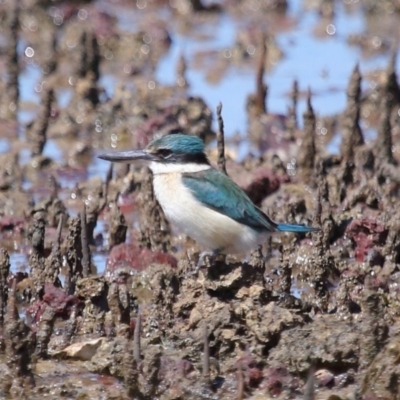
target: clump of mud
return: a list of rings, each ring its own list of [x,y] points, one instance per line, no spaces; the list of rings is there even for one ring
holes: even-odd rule
[[[398,145],[400,95],[394,54],[386,70],[365,76],[356,65],[348,84],[346,109],[342,114],[321,119],[315,114],[312,90],[302,94],[294,81],[287,116],[269,113],[264,73],[283,56],[272,32],[246,26],[238,31],[233,47],[222,52],[199,53],[193,63],[207,69],[208,79],[215,82],[234,65],[255,69],[256,90],[247,100],[249,142],[257,155],[249,155],[240,163],[235,160],[235,140],[224,140],[221,106],[217,109],[218,132],[213,131],[213,112],[201,97],[189,95],[188,62],[182,54],[176,67],[176,80],[172,86],[158,84],[154,76],[157,66],[174,41],[162,13],[168,13],[182,32],[191,32],[190,23],[198,26],[227,12],[233,18],[245,12],[247,20],[259,22],[261,17],[276,21],[286,17],[287,1],[233,2],[215,3],[195,1],[116,3],[116,12],[107,11],[102,2],[4,1],[0,6],[2,83],[0,113],[2,134],[9,147],[0,156],[0,371],[0,397],[6,399],[41,398],[90,399],[267,399],[271,398],[386,399],[399,397],[400,215],[398,208],[400,174]],[[182,132],[200,137],[208,143],[217,136],[218,148],[209,156],[241,186],[255,202],[276,220],[320,226],[321,231],[306,235],[283,234],[271,237],[266,245],[247,256],[221,258],[193,274],[201,248],[170,226],[155,198],[150,172],[139,166],[111,166],[103,180],[97,174],[96,148],[144,147],[155,135]],[[19,81],[33,67],[42,75],[35,88],[40,97],[40,105],[21,100]],[[383,17],[399,10],[394,1],[365,2],[365,12]],[[318,11],[324,21],[333,18],[335,1],[318,1],[308,5]],[[335,155],[327,153],[328,138],[341,134],[340,153]],[[305,94],[308,103],[302,119],[298,120],[298,100]],[[122,28],[121,12],[132,18],[134,26]],[[117,81],[112,97],[105,89],[108,78]],[[376,139],[367,139],[363,126],[375,127]],[[350,42],[363,47],[369,38],[352,38]],[[362,90],[365,79],[373,81],[372,89]],[[101,260],[107,259],[106,270],[98,271]],[[51,153],[54,148],[62,149],[62,155]],[[222,110],[226,119],[233,110]]]

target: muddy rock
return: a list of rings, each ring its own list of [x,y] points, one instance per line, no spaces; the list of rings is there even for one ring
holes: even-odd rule
[[[170,248],[170,226],[161,207],[155,197],[152,184],[153,176],[151,172],[147,170],[144,173],[143,180],[141,184],[140,193],[138,197],[139,206],[143,211],[140,218],[140,224],[141,234],[139,239],[142,246],[154,251],[165,252]]]
[[[110,306],[108,302],[108,296],[109,286],[103,277],[91,277],[89,278],[84,278],[77,281],[77,296],[83,301],[84,305],[82,312],[82,318],[79,319],[79,324],[77,323],[71,326],[71,330],[78,328],[80,334],[86,335],[95,333],[101,336],[108,334],[114,334],[115,326],[112,321],[118,319],[119,312],[115,316],[110,311]],[[119,311],[118,306],[117,307],[117,311]]]
[[[283,178],[275,176],[268,171],[260,172],[256,177],[254,181],[246,188],[246,192],[255,204],[259,203],[266,197],[272,193],[279,189],[280,183],[284,182],[284,183],[288,182],[288,178],[283,177]]]
[[[7,310],[5,321],[4,337],[6,360],[6,364],[9,370],[9,376],[5,379],[10,383],[6,391],[17,397],[21,396],[34,386],[34,376],[32,371],[33,367],[33,355],[35,350],[36,340],[36,336],[34,333],[19,316],[16,306],[16,302],[15,283],[14,283],[8,299]]]
[[[4,322],[4,315],[5,317],[8,295],[8,284],[7,279],[9,275],[10,269],[10,260],[8,252],[4,249],[0,249],[0,321],[2,326]]]
[[[265,388],[266,386],[266,391],[269,395],[274,397],[279,396],[283,393],[291,393],[299,388],[300,384],[299,379],[289,373],[287,369],[283,366],[279,367],[273,367],[267,368],[264,372],[266,379]]]
[[[300,172],[304,181],[310,184],[313,177],[313,172],[315,163],[316,149],[315,143],[316,129],[316,119],[313,108],[311,102],[311,92],[308,92],[307,101],[307,109],[303,116],[304,122],[304,130],[300,148],[299,149],[298,164]]]
[[[17,185],[21,178],[21,169],[18,164],[18,154],[7,153],[5,154],[1,154],[0,157],[0,190],[7,190]]]
[[[338,370],[357,367],[361,352],[362,344],[364,340],[363,334],[355,323],[344,321],[339,321],[333,316],[326,315],[315,319],[312,324],[307,324],[299,328],[290,329],[282,333],[278,345],[270,351],[269,360],[272,365],[285,365],[290,372],[305,373],[314,363]]]
[[[93,372],[110,374],[118,377],[123,378],[124,374],[122,361],[125,351],[126,347],[127,339],[123,338],[116,338],[115,340],[103,341],[96,351],[91,360],[85,364],[89,371]]]
[[[398,324],[396,324],[391,328],[392,334],[389,340],[380,353],[375,358],[370,365],[364,377],[362,384],[361,392],[364,398],[372,397],[373,398],[391,398],[399,389],[399,384],[397,378],[398,374],[397,367],[397,361],[399,354],[399,337]]]
[[[110,203],[110,212],[109,216],[110,222],[110,247],[124,243],[126,239],[126,235],[128,227],[125,218],[120,209],[116,203]]]

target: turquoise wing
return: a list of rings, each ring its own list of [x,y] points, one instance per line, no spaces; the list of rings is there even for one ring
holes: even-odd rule
[[[228,216],[238,222],[250,226],[255,229],[261,231],[268,230],[272,232],[277,230],[277,225],[251,201],[247,194],[226,175],[215,169],[212,168],[207,170],[193,173],[182,173],[182,179],[183,183],[191,192],[197,200],[206,206],[215,211]]]

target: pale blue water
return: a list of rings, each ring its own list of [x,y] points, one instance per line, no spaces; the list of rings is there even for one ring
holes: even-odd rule
[[[267,102],[269,112],[286,113],[289,102],[288,96],[294,79],[298,80],[301,92],[311,88],[313,95],[313,106],[316,113],[321,116],[339,113],[344,109],[346,102],[345,92],[350,75],[356,63],[360,64],[361,73],[377,68],[385,68],[388,62],[388,55],[381,55],[367,59],[362,59],[358,48],[347,44],[347,34],[362,33],[366,26],[361,12],[347,13],[341,2],[337,3],[335,17],[332,22],[335,34],[317,38],[313,32],[321,17],[314,11],[303,11],[300,0],[291,0],[288,16],[295,21],[294,28],[277,34],[277,41],[285,56],[265,77],[269,90]],[[191,61],[198,50],[223,50],[230,47],[234,44],[237,28],[242,24],[225,13],[213,20],[212,24],[200,26],[200,31],[213,31],[213,36],[207,39],[195,39],[181,34],[175,30],[173,24],[169,24],[169,32],[172,38],[172,44],[169,51],[156,68],[156,80],[163,84],[174,84],[176,67],[180,54],[184,54],[188,64],[187,79],[190,85],[189,94],[203,97],[212,110],[216,110],[217,103],[222,102],[226,136],[239,132],[245,136],[247,124],[245,109],[246,97],[255,90],[255,71],[249,68],[230,67],[226,75],[216,84],[209,83],[206,78],[206,71],[198,70],[191,67]],[[21,100],[37,103],[41,98],[35,90],[35,85],[41,82],[41,73],[39,68],[30,64],[22,74],[20,82]],[[137,27],[136,21],[141,17],[139,12],[122,10],[116,15],[122,28],[134,31]],[[112,96],[117,80],[114,76],[107,74],[100,79],[100,84],[105,88],[108,95]],[[71,97],[71,91],[64,90],[59,93],[59,104],[66,107]],[[46,144],[45,155],[59,155],[51,144]],[[300,120],[305,108],[305,100],[300,98],[298,110]],[[25,123],[28,118],[34,116],[22,112],[21,121]],[[92,172],[100,171],[96,166]]]
[[[39,103],[40,99],[39,93],[35,89],[35,85],[41,82],[42,78],[42,74],[40,68],[34,65],[27,65],[20,75],[19,80],[20,98],[22,102],[28,102]],[[24,113],[22,113],[19,118],[20,122],[25,123],[27,122]]]
[[[8,151],[10,148],[10,144],[8,139],[4,138],[0,138],[0,153],[4,153]]]
[[[11,272],[15,273],[20,272],[28,272],[28,257],[25,253],[13,252],[15,253],[10,253],[10,258]]]
[[[299,0],[290,2],[289,16],[297,21],[295,28],[283,33],[278,33],[277,40],[285,56],[264,78],[269,87],[267,103],[269,112],[286,113],[289,103],[287,95],[291,90],[293,82],[297,78],[301,90],[305,91],[310,87],[313,93],[313,108],[318,115],[331,115],[342,111],[346,103],[345,91],[349,77],[356,63],[360,62],[361,70],[369,68],[384,67],[387,63],[387,57],[378,57],[367,62],[361,60],[357,49],[346,44],[346,34],[362,32],[364,27],[362,15],[358,13],[347,15],[340,4],[334,22],[336,31],[334,35],[318,39],[313,34],[312,30],[321,18],[315,13],[302,11]],[[187,75],[191,94],[203,96],[210,107],[214,110],[220,101],[223,103],[225,131],[228,136],[238,131],[245,135],[247,122],[245,111],[246,97],[255,90],[255,71],[231,68],[216,86],[206,81],[204,71],[189,69]],[[236,33],[236,27],[241,23],[223,15],[216,25],[216,37],[206,41],[195,41],[191,38],[176,33],[172,35],[173,44],[168,54],[160,63],[157,72],[157,78],[161,83],[174,84],[176,64],[182,52],[189,61],[199,49],[222,49],[233,45]],[[298,108],[299,118],[303,113],[306,106],[304,99],[300,99]],[[335,91],[328,90],[335,87]]]
[[[342,112],[346,104],[345,92],[350,75],[356,63],[360,64],[361,73],[372,69],[385,68],[388,62],[388,55],[380,55],[366,59],[361,58],[359,49],[346,43],[348,34],[362,33],[365,29],[364,17],[360,11],[348,13],[342,3],[336,2],[335,16],[327,29],[334,34],[318,37],[313,33],[321,18],[316,12],[302,9],[302,0],[291,0],[289,4],[288,19],[294,21],[293,27],[277,34],[276,39],[285,56],[264,78],[269,87],[267,102],[268,110],[273,113],[286,113],[289,102],[288,98],[294,79],[298,80],[301,92],[311,88],[313,95],[312,101],[315,112],[320,116],[330,115]],[[198,50],[223,50],[233,46],[237,30],[244,23],[223,13],[210,22],[198,26],[199,33],[214,33],[199,39],[179,33],[172,22],[167,26],[172,39],[172,47],[156,68],[156,80],[162,84],[174,84],[178,59],[182,53],[188,62],[187,79],[190,85],[189,94],[202,97],[214,112],[218,104],[222,102],[226,137],[238,132],[245,138],[247,126],[247,117],[245,111],[246,97],[255,90],[255,71],[250,68],[232,66],[217,84],[209,83],[206,78],[207,71],[192,68],[191,61]],[[34,88],[42,79],[40,69],[33,65],[28,65],[20,78],[21,101],[36,103],[40,101],[40,96]],[[122,29],[136,31],[141,14],[138,10],[123,8],[110,9],[103,0],[98,3],[111,12],[115,12]],[[65,161],[62,152],[57,149],[57,143],[49,140],[43,153],[61,162]],[[108,95],[112,96],[118,80],[115,76],[106,73],[100,80]],[[91,176],[99,174],[105,176],[108,166],[106,162],[94,160],[89,172]],[[67,106],[71,96],[71,91],[63,90],[59,92],[58,100],[61,107]],[[306,106],[305,99],[301,96],[298,106],[298,115],[300,123]],[[334,153],[338,151],[340,139],[335,137],[327,148]],[[21,122],[25,123],[35,117],[30,112],[22,111],[20,117]],[[248,148],[245,144],[239,153],[240,158],[246,154]],[[168,12],[162,10],[159,14],[168,20]],[[7,149],[7,143],[0,143],[0,151]],[[21,42],[19,51],[23,52],[25,44]]]
[[[106,267],[107,260],[108,256],[103,254],[94,254],[92,258],[93,263],[96,267],[97,271],[97,273],[101,275],[104,274]]]

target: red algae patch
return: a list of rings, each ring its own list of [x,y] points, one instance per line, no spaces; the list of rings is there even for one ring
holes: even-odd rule
[[[176,258],[166,253],[154,252],[146,248],[142,248],[132,243],[122,243],[112,248],[107,262],[106,273],[108,274],[112,274],[117,270],[124,269],[133,273],[135,271],[142,271],[149,267],[152,264],[164,264],[174,268],[178,267]]]

